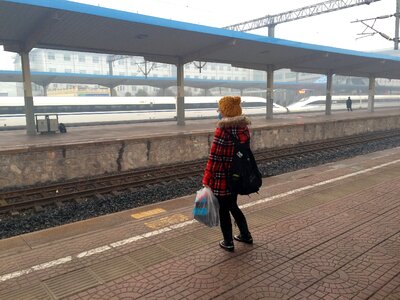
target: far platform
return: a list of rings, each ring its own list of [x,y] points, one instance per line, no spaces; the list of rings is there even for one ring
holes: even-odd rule
[[[0,151],[24,149],[34,147],[56,146],[78,144],[86,144],[96,142],[113,141],[144,138],[182,134],[202,133],[213,131],[217,123],[217,119],[206,119],[202,120],[186,120],[186,124],[182,126],[177,126],[176,121],[154,122],[121,124],[113,125],[104,125],[72,127],[67,127],[68,133],[64,134],[57,133],[53,134],[39,134],[36,136],[28,136],[25,130],[20,130],[0,131]],[[290,125],[296,125],[339,121],[370,118],[376,117],[400,115],[400,108],[393,109],[379,109],[372,113],[362,110],[350,112],[333,112],[332,115],[326,116],[323,112],[298,114],[276,114],[272,120],[268,120],[263,116],[248,116],[252,121],[252,128],[265,127],[284,127]]]

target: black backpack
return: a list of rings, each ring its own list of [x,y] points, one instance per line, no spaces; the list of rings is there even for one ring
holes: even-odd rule
[[[232,193],[243,195],[247,195],[258,192],[262,184],[262,175],[258,168],[253,154],[250,148],[250,142],[245,143],[241,144],[238,139],[233,136],[228,130],[227,132],[231,137],[233,141],[234,145],[234,153],[231,166],[227,171],[227,182],[228,190]]]
[[[67,130],[65,124],[61,123],[59,123],[58,128],[61,134],[62,133],[67,133]]]

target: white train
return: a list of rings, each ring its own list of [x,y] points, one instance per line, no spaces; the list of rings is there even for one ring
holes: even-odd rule
[[[159,120],[172,119],[176,117],[176,97],[34,97],[35,114],[57,114],[59,122],[67,124],[76,124],[114,122],[136,121]],[[25,126],[24,103],[24,97],[0,97],[0,127],[21,126]],[[203,97],[185,97],[185,118],[197,118],[216,117],[218,104],[220,96],[207,96]],[[258,97],[242,96],[242,105],[244,114],[252,115],[266,113],[266,98]],[[274,103],[274,113],[286,113],[287,109],[284,107]]]
[[[324,96],[312,96],[303,98],[297,102],[287,106],[288,112],[292,112],[294,113],[301,112],[324,111],[325,107],[326,97]],[[346,110],[346,99],[350,96],[352,100],[352,109],[356,110],[359,109],[364,109],[368,108],[368,95],[342,95],[340,96],[332,96],[332,110]],[[396,107],[400,108],[400,95],[375,95],[374,99],[374,108]]]

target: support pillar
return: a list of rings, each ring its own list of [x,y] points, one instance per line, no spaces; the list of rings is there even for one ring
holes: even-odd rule
[[[29,58],[29,52],[22,52],[18,54],[20,54],[21,58],[22,70],[23,82],[24,92],[25,106],[26,128],[28,135],[36,135],[35,121],[34,116],[34,108],[32,91],[31,76]]]
[[[274,72],[273,67],[274,66],[270,65],[267,70],[267,93],[266,112],[266,119],[273,119],[273,74]]]
[[[274,35],[275,25],[269,25],[268,28],[268,36],[270,37],[274,37]]]
[[[176,105],[177,125],[181,126],[185,125],[185,119],[184,98],[184,64],[182,60],[179,60],[179,62],[177,65],[177,101]]]
[[[42,85],[43,91],[43,96],[47,96],[47,93],[49,84],[44,84]]]
[[[396,6],[395,23],[395,31],[394,46],[394,50],[398,50],[399,48],[399,32],[400,14],[400,0],[396,0]]]
[[[330,70],[327,75],[326,95],[326,102],[325,111],[325,115],[331,115],[332,97],[332,86],[333,72]]]
[[[368,111],[370,112],[374,112],[374,104],[375,86],[375,78],[371,76],[370,78],[369,76],[369,83],[368,100]]]
[[[113,76],[113,63],[112,56],[110,56],[108,57],[109,71],[109,76]],[[114,86],[110,86],[109,88],[109,92],[111,97],[115,95],[116,95],[116,93],[114,89],[115,88]]]

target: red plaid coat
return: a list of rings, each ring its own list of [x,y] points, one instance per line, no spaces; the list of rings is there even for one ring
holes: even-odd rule
[[[226,171],[229,169],[233,158],[234,146],[232,139],[227,131],[227,130],[233,135],[242,143],[249,141],[250,137],[250,133],[248,127],[250,120],[244,116],[236,116],[238,117],[224,118],[218,122],[218,127],[216,128],[214,138],[212,143],[209,157],[202,181],[203,184],[209,186],[216,196],[226,196],[231,194],[227,189]]]

